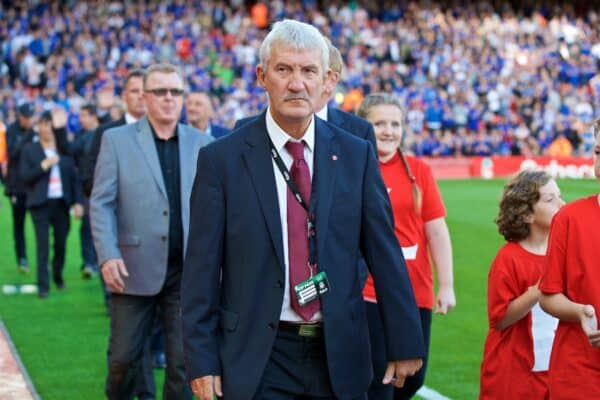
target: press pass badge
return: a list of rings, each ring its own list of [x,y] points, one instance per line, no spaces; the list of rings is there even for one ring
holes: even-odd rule
[[[318,293],[317,288],[314,281],[312,277],[311,277],[306,280],[294,286],[294,290],[297,298],[299,306],[303,306],[318,298]]]
[[[325,294],[329,291],[329,285],[326,273],[323,271],[296,285],[294,288],[299,305],[302,306],[309,303],[319,297]]]

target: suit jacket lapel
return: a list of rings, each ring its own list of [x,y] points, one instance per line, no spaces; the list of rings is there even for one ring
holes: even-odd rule
[[[336,173],[337,156],[335,153],[335,146],[334,133],[327,127],[327,123],[316,118],[315,131],[315,141],[314,172],[313,185],[316,185],[313,191],[317,197],[316,212],[316,228],[318,245],[317,254],[322,254],[331,206]]]
[[[274,249],[282,269],[284,268],[283,245],[279,206],[273,166],[268,141],[268,134],[266,128],[265,116],[264,112],[261,116],[250,122],[242,128],[250,131],[246,141],[248,146],[243,153],[243,157],[260,203],[261,209],[267,225]]]
[[[164,182],[156,147],[151,129],[148,121],[146,117],[144,117],[134,124],[137,131],[136,137],[147,162],[150,170],[155,179],[160,191],[166,199],[167,197]]]

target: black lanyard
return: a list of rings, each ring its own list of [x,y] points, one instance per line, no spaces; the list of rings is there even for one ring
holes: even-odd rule
[[[316,197],[314,191],[312,190],[310,202],[307,206],[305,199],[303,199],[295,182],[292,178],[288,169],[285,165],[269,136],[269,143],[271,151],[271,155],[274,161],[281,173],[289,189],[292,193],[294,197],[307,213],[308,218],[307,219],[309,250],[309,266],[315,266],[317,261],[316,225],[315,222]],[[313,271],[311,267],[311,277]]]

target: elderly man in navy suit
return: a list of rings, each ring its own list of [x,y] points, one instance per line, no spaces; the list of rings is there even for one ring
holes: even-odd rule
[[[270,399],[365,399],[372,374],[367,324],[357,260],[361,251],[369,265],[378,293],[390,360],[384,382],[400,386],[421,367],[424,348],[418,313],[399,243],[394,236],[389,200],[379,170],[375,153],[368,143],[314,116],[314,106],[329,76],[327,43],[316,28],[290,19],[276,23],[261,45],[257,79],[269,96],[269,107],[263,114],[199,151],[196,176],[190,201],[190,229],[181,290],[184,349],[187,376],[198,399],[212,400],[214,394],[230,400]]]

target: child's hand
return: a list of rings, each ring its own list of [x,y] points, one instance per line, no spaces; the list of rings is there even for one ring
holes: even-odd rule
[[[590,304],[582,306],[582,311],[580,315],[580,320],[582,328],[588,339],[590,343],[593,347],[600,347],[600,330],[598,330],[598,325],[594,307]]]

